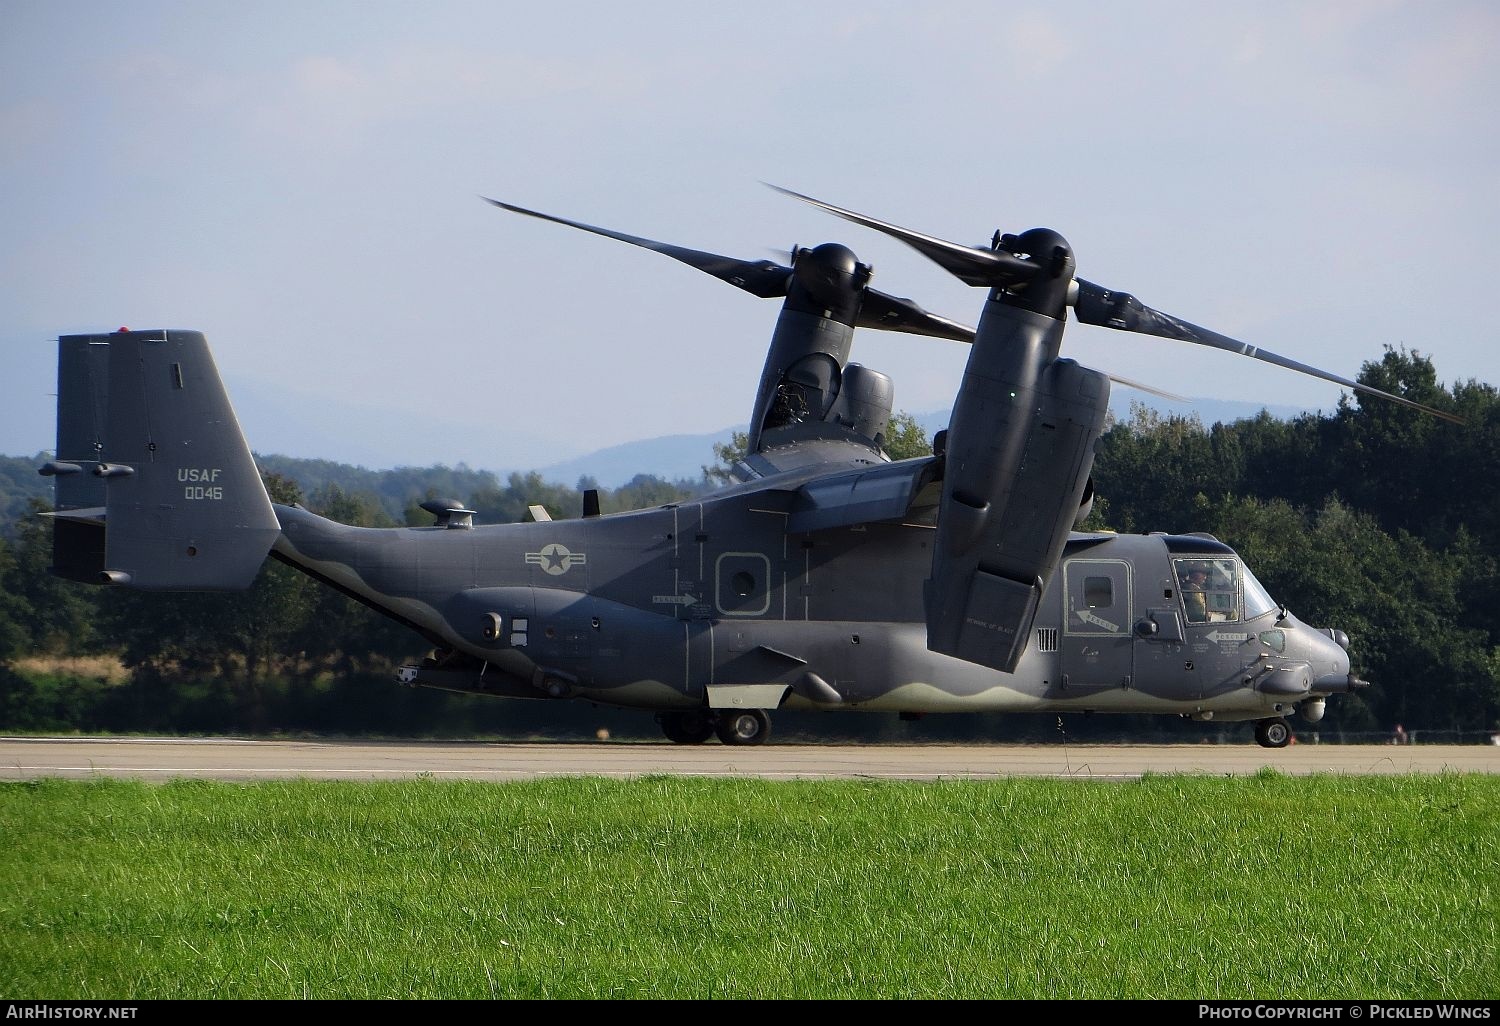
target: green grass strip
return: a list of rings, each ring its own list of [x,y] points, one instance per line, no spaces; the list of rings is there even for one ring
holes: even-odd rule
[[[585,778],[517,782],[279,783],[40,781],[0,786],[0,995],[10,999],[715,998],[1483,999],[1499,996],[1500,776],[1256,777],[1150,776],[1132,783],[1006,779],[931,783],[844,781],[777,782],[660,776],[629,780]]]

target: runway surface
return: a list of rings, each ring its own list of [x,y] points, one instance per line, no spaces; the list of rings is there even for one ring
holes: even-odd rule
[[[476,743],[332,741],[313,740],[0,738],[0,780],[108,777],[162,781],[180,777],[243,781],[304,778],[314,779],[384,780],[423,777],[498,781],[588,775],[627,778],[664,774],[775,779],[864,778],[920,780],[1032,777],[1092,779],[1135,779],[1146,773],[1244,776],[1269,768],[1288,774],[1372,775],[1458,773],[1500,773],[1500,745],[1294,745],[1277,751],[1252,745],[772,745],[756,748],[660,743]]]

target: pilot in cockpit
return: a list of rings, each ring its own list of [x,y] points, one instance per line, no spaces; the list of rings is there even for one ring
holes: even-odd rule
[[[1209,621],[1208,610],[1207,591],[1209,586],[1207,568],[1201,563],[1188,564],[1178,579],[1189,623],[1203,623]]]

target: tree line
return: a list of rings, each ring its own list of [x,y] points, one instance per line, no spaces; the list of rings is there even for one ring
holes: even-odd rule
[[[1493,386],[1472,381],[1444,387],[1427,357],[1389,347],[1360,373],[1359,382],[1459,415],[1465,423],[1452,424],[1377,398],[1346,398],[1335,412],[1281,420],[1268,415],[1205,427],[1196,417],[1163,416],[1142,404],[1105,431],[1094,464],[1096,499],[1085,530],[1208,532],[1236,548],[1271,594],[1304,620],[1349,634],[1355,671],[1372,686],[1332,702],[1319,732],[1367,737],[1401,725],[1418,736],[1481,741],[1500,728],[1500,508],[1500,398]],[[18,512],[12,478],[0,472],[7,531],[0,538],[0,730],[377,733],[428,736],[592,734],[597,727],[655,737],[650,716],[563,703],[504,702],[399,688],[390,683],[394,666],[423,652],[417,635],[270,559],[252,589],[239,595],[161,595],[78,585],[50,576],[50,527],[34,494]],[[644,474],[619,489],[602,489],[585,477],[573,488],[517,472],[504,481],[466,468],[375,472],[319,461],[262,458],[262,473],[276,502],[296,502],[340,522],[363,526],[431,524],[423,500],[457,498],[487,523],[520,522],[539,504],[557,519],[581,515],[584,492],[593,488],[605,513],[688,499],[728,480],[745,440],[719,445],[699,481],[667,481]],[[777,724],[827,738],[1177,737],[1233,730],[1234,726],[1180,725],[1171,717],[932,717],[915,726],[879,715],[781,714]],[[903,414],[891,431],[893,459],[930,452],[928,438]]]

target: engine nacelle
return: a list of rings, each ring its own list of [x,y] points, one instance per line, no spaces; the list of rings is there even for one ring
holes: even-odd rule
[[[1013,670],[1023,651],[1045,582],[1051,578],[1072,525],[1084,509],[1095,448],[1104,426],[1109,395],[1108,376],[1055,356],[1063,325],[1058,319],[1014,306],[991,303],[976,339],[947,434],[945,481],[926,602],[929,649],[1007,672]]]
[[[848,428],[884,450],[895,390],[889,376],[852,362],[845,367],[840,390],[826,418]]]

